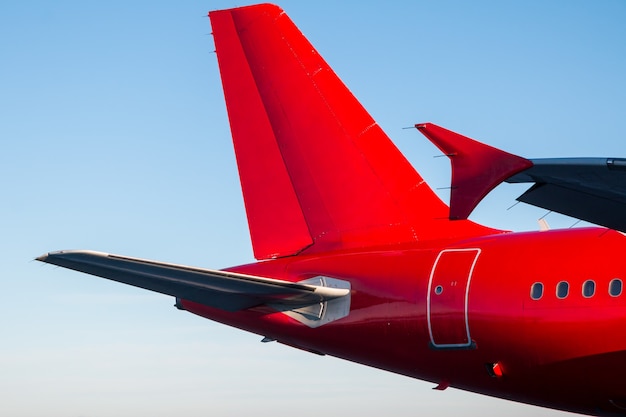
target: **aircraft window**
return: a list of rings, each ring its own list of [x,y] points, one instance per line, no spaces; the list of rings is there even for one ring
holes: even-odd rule
[[[568,295],[569,289],[569,285],[566,281],[562,281],[557,284],[557,297],[560,299],[566,298]]]
[[[543,294],[543,284],[539,282],[537,282],[532,285],[531,290],[531,297],[533,300],[537,300],[541,298]]]
[[[609,294],[614,297],[621,295],[622,291],[622,282],[620,279],[616,278],[612,280],[611,279],[609,286]]]
[[[592,280],[588,280],[583,283],[582,293],[583,291],[583,296],[586,298],[592,297],[595,293],[595,282]]]

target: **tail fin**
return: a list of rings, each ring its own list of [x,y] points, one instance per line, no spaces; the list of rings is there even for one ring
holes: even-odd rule
[[[448,208],[433,192],[284,12],[275,5],[265,4],[212,12],[210,16],[255,257],[261,259],[293,255],[304,251],[322,251],[409,242],[434,238],[449,233]]]

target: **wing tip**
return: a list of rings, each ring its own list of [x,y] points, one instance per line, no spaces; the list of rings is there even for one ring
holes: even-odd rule
[[[42,262],[47,262],[48,257],[50,253],[46,253],[44,254],[39,256],[34,259],[34,260]]]
[[[56,251],[48,252],[39,256],[34,259],[37,261],[48,263],[53,263],[52,260],[58,258],[69,255],[91,255],[95,256],[106,257],[110,255],[108,253],[90,250],[60,250]]]

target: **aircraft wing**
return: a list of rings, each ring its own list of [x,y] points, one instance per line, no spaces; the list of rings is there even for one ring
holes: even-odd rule
[[[626,233],[626,158],[583,158],[527,159],[510,154],[430,123],[417,124],[416,128],[430,140],[450,159],[452,167],[452,178],[449,219],[453,220],[466,219],[476,206],[491,190],[504,181],[511,183],[535,183],[532,187],[516,199],[523,202]]]
[[[79,250],[50,252],[35,259],[40,261],[75,270],[194,302],[229,311],[236,311],[263,305],[268,305],[283,310],[288,310],[303,306],[319,304],[349,295],[351,289],[333,287],[339,280],[323,277],[319,279],[311,279],[297,283],[275,279],[217,270],[206,269],[153,261],[93,251]],[[320,284],[313,286],[312,282]]]
[[[626,159],[616,158],[560,158],[556,159],[531,159],[533,166],[506,179],[507,183],[534,183],[534,185],[516,200],[523,202],[623,232],[626,232]]]

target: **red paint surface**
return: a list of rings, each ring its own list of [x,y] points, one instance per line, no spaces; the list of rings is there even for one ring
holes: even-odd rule
[[[393,242],[401,243],[435,238],[443,234],[474,235],[494,232],[467,220],[453,227],[447,221],[448,207],[439,199],[288,17],[277,6],[266,5],[210,13],[222,80],[256,259],[286,256],[300,252],[312,243],[309,252],[356,248]]]
[[[315,256],[301,256],[232,268],[240,272],[297,281],[316,275],[330,276],[350,281],[352,286],[352,307],[348,317],[315,329],[309,328],[282,314],[263,311],[245,311],[233,314],[191,303],[183,303],[186,309],[196,314],[304,349],[324,353],[367,365],[438,383],[444,379],[451,386],[518,401],[589,414],[621,415],[609,401],[626,397],[626,386],[622,382],[626,367],[626,294],[612,298],[608,292],[609,281],[615,277],[626,277],[626,238],[619,233],[602,229],[578,229],[574,230],[500,235],[444,244],[418,246],[411,249]],[[456,249],[462,247],[481,249],[472,277],[468,301],[468,317],[473,349],[433,349],[428,329],[426,297],[431,270],[440,249]],[[582,283],[591,277],[597,282],[596,295],[588,299],[582,296]],[[563,279],[570,283],[570,295],[562,300],[555,298],[556,284]],[[530,286],[537,281],[545,283],[544,296],[539,300],[530,299]],[[507,372],[502,378],[492,378],[484,366],[498,362]]]
[[[431,123],[417,124],[417,128],[451,160],[452,168],[450,207],[450,219],[457,220],[466,219],[482,199],[495,187],[511,176],[533,166],[531,161],[484,144]]]
[[[437,347],[452,347],[469,346],[471,342],[468,326],[468,295],[474,266],[480,252],[477,248],[467,250],[455,250],[441,251],[434,264],[430,279],[428,301],[428,317],[432,344]]]
[[[351,282],[351,309],[349,316],[313,329],[267,307],[231,313],[183,300],[182,305],[190,312],[297,347],[334,356],[432,382],[517,401],[588,414],[626,415],[617,405],[626,403],[626,295],[611,297],[607,289],[612,278],[626,279],[626,238],[618,232],[597,228],[529,233],[505,233],[464,220],[449,221],[447,205],[440,201],[279,7],[262,5],[210,13],[255,255],[267,261],[231,268],[238,272],[298,282],[319,275]],[[570,282],[570,296],[559,300],[555,294],[558,281]],[[582,297],[582,283],[590,278],[596,282],[595,296]],[[531,287],[534,282],[544,283],[544,294],[538,301],[530,298]],[[495,155],[488,151],[479,158],[479,164],[490,164]],[[467,171],[456,171],[453,182],[463,182]],[[500,181],[506,167],[486,182]],[[475,146],[462,146],[460,150],[474,154]],[[437,285],[444,287],[440,297],[432,293]],[[469,194],[482,196],[482,189]]]

